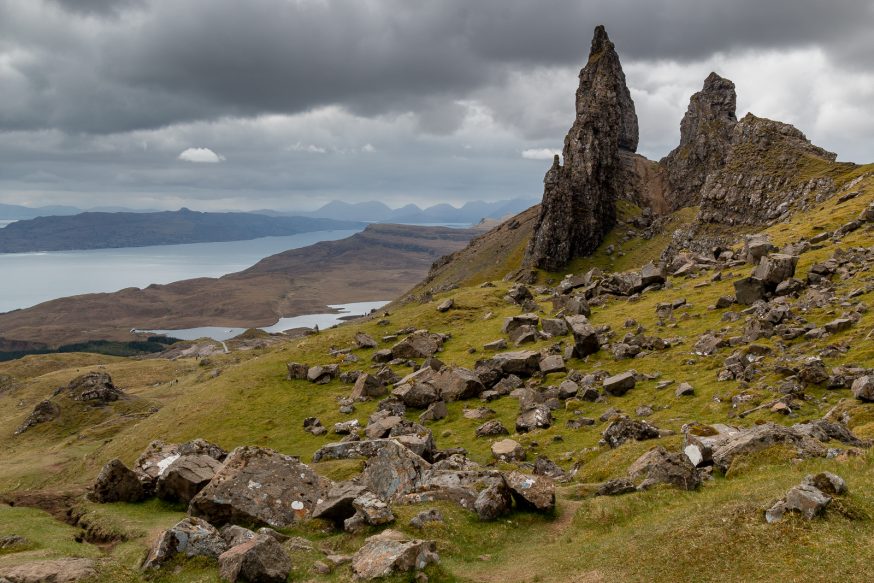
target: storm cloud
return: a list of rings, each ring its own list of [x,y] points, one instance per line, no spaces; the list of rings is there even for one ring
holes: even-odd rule
[[[673,147],[688,99],[712,68],[737,82],[740,115],[747,110],[792,123],[843,159],[874,160],[870,135],[874,121],[868,105],[874,95],[874,1],[740,0],[729,2],[693,0],[537,0],[442,0],[438,2],[402,0],[0,0],[0,202],[99,204],[119,193],[132,206],[216,208],[294,208],[336,198],[355,200],[377,198],[399,203],[538,196],[546,157],[530,153],[560,149],[563,135],[573,118],[573,93],[595,24],[605,24],[620,53],[641,121],[641,152],[657,159]],[[222,164],[185,164],[181,151],[221,151]]]

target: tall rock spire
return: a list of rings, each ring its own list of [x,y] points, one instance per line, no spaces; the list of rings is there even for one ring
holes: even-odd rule
[[[615,203],[621,191],[620,149],[635,152],[638,141],[637,118],[618,55],[603,26],[598,26],[595,30],[588,61],[579,76],[580,82],[576,95],[576,118],[565,139],[562,166],[557,157],[546,175],[541,211],[525,256],[525,265],[554,271],[562,268],[574,257],[593,253],[616,221]]]
[[[670,188],[668,200],[671,210],[699,204],[701,190],[708,175],[720,169],[725,162],[731,147],[732,131],[737,122],[736,115],[736,95],[734,83],[712,72],[705,81],[702,90],[692,95],[687,111],[681,122],[680,145],[660,162],[666,169]]]

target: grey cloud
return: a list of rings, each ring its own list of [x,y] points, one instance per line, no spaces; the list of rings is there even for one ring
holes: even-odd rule
[[[426,107],[440,100],[445,102],[505,83],[509,71],[536,66],[581,66],[593,26],[605,22],[625,60],[703,60],[715,52],[742,49],[820,45],[837,58],[861,57],[873,53],[871,0],[824,2],[817,0],[737,0],[732,2],[692,0],[613,1],[581,0],[443,0],[439,2],[410,2],[406,0],[264,0],[256,3],[233,0],[144,0],[136,2],[53,0],[75,15],[51,21],[60,28],[78,13],[107,12],[137,5],[137,18],[117,18],[48,36],[47,25],[19,22],[3,29],[4,36],[32,51],[16,67],[20,74],[13,80],[0,78],[0,87],[33,107],[24,112],[0,104],[0,127],[57,127],[76,132],[114,132],[224,116],[248,116],[266,112],[293,113],[328,104],[339,104],[365,116],[423,108],[423,130],[441,132],[454,130],[453,106]],[[0,0],[0,11],[13,15],[35,0]]]

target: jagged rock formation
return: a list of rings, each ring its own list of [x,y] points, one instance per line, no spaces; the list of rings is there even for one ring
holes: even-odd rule
[[[724,164],[729,152],[733,129],[737,123],[736,112],[736,95],[734,83],[713,72],[706,79],[702,90],[692,96],[680,128],[680,145],[659,162],[665,168],[670,186],[669,204],[670,210],[698,204],[701,190],[709,174],[720,169]]]
[[[588,62],[581,72],[576,98],[576,119],[565,139],[562,166],[557,155],[544,179],[545,189],[540,214],[524,260],[525,265],[557,271],[573,257],[592,253],[616,222],[615,203],[622,191],[620,149],[634,152],[638,142],[637,118],[618,55],[603,26],[595,29]]]
[[[701,213],[698,220],[707,223],[761,225],[784,218],[790,210],[797,208],[804,209],[818,200],[822,200],[834,191],[834,181],[825,177],[805,178],[807,166],[835,162],[836,155],[812,144],[801,131],[790,125],[748,114],[733,127],[729,154],[724,165],[720,170],[709,175],[701,194]]]

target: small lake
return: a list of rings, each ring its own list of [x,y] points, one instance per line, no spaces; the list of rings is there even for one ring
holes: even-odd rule
[[[262,330],[273,333],[277,333],[296,328],[312,328],[317,326],[321,329],[325,329],[340,323],[353,316],[363,316],[388,304],[385,300],[376,302],[362,302],[334,305],[329,305],[330,308],[339,309],[340,313],[318,314],[313,314],[294,317],[282,318],[273,326],[259,328]],[[209,338],[219,341],[227,340],[245,332],[246,328],[200,327],[194,328],[170,330],[139,330],[143,332],[166,335],[183,340],[195,340],[201,338]]]
[[[217,277],[246,269],[266,257],[288,250],[312,245],[321,241],[338,240],[354,235],[358,230],[336,230],[242,241],[77,251],[0,254],[0,313],[28,307],[57,298],[90,293],[111,292],[130,287],[142,288],[152,284],[165,284],[181,280],[202,277]]]
[[[0,219],[0,228],[3,228],[10,224],[17,221],[13,220],[4,220]]]

